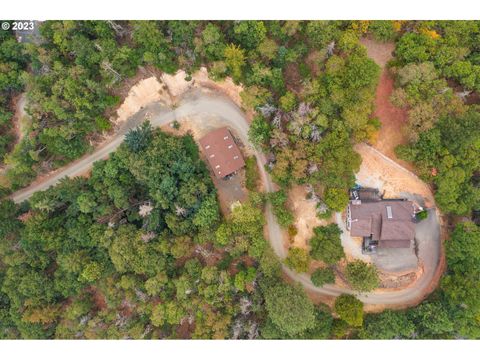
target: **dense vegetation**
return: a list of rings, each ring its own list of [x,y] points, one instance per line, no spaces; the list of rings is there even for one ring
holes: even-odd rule
[[[115,22],[107,21],[47,21],[41,27],[42,42],[38,45],[27,44],[25,53],[31,58],[32,71],[26,80],[33,135],[25,139],[6,160],[12,165],[8,175],[14,189],[28,184],[37,172],[60,166],[85,153],[102,132],[109,130],[108,112],[118,101],[116,94],[124,79],[135,74],[138,65],[153,66],[170,74],[181,67],[191,74],[203,64],[207,65],[213,78],[219,79],[229,75],[246,86],[242,96],[244,107],[256,109],[257,114],[250,131],[251,141],[272,151],[271,173],[283,187],[295,183],[311,183],[319,186],[320,194],[325,190],[326,203],[333,209],[339,209],[346,204],[345,190],[353,184],[353,174],[361,161],[352,148],[353,142],[373,137],[378,124],[370,116],[379,70],[358,41],[361,34],[352,22],[246,21],[242,22],[154,21]]]
[[[392,70],[395,75],[397,88],[392,96],[394,102],[408,110],[408,122],[406,130],[410,143],[397,149],[401,157],[414,162],[421,176],[427,181],[435,185],[437,203],[444,212],[449,214],[471,216],[472,212],[480,208],[479,170],[480,166],[480,116],[473,97],[480,88],[480,50],[477,45],[480,34],[480,25],[478,21],[438,21],[410,23],[411,31],[404,33],[397,41],[394,60],[391,65]]]
[[[301,288],[281,283],[279,264],[263,237],[262,197],[254,192],[248,202],[235,208],[227,219],[221,218],[214,188],[204,164],[200,159],[196,145],[190,135],[179,138],[153,131],[147,124],[128,133],[125,143],[108,160],[95,163],[91,177],[66,180],[45,192],[36,193],[29,202],[19,207],[7,200],[0,202],[0,275],[0,337],[5,338],[230,338],[254,338],[261,336],[275,337],[285,333],[292,337],[303,336],[328,336],[330,315],[323,310],[316,309]],[[319,316],[327,322],[318,324],[314,321]],[[293,304],[297,313],[285,312]],[[288,313],[297,323],[285,317]]]
[[[414,162],[420,177],[433,184],[438,205],[445,214],[469,217],[480,211],[480,118],[476,104],[480,85],[480,27],[478,22],[304,21],[233,21],[210,22],[188,21],[46,21],[41,27],[42,43],[18,44],[10,33],[0,33],[0,163],[4,157],[12,190],[27,185],[37,174],[61,166],[86,153],[111,126],[109,117],[118,102],[123,80],[136,74],[139,65],[170,73],[182,68],[190,74],[205,64],[214,80],[230,76],[245,87],[241,95],[244,108],[255,111],[249,134],[251,141],[268,155],[267,169],[282,189],[268,196],[256,193],[258,176],[254,159],[247,160],[247,187],[251,191],[249,200],[224,218],[220,215],[215,190],[192,137],[177,138],[152,130],[148,124],[128,133],[126,141],[110,159],[96,163],[90,177],[67,180],[18,206],[7,200],[0,201],[0,338],[374,338],[480,338],[480,229],[472,222],[459,222],[446,246],[448,269],[439,289],[424,303],[410,310],[363,314],[363,304],[352,295],[339,296],[334,306],[335,320],[327,307],[313,305],[300,287],[282,282],[279,262],[263,238],[263,205],[268,198],[281,225],[290,230],[294,219],[287,206],[287,192],[293,184],[308,184],[326,215],[343,210],[361,160],[352,147],[358,141],[374,141],[380,124],[372,115],[379,70],[358,40],[368,34],[381,41],[396,41],[395,59],[388,65],[397,85],[391,100],[408,112],[407,132],[409,143],[397,149],[399,157]],[[335,281],[333,266],[344,257],[337,225],[316,228],[310,252],[292,247],[285,264],[300,272],[309,270],[310,256],[330,266],[313,272],[311,279],[318,287]],[[13,96],[26,89],[32,131],[12,150]],[[367,291],[379,285],[375,269],[356,262],[347,265],[347,279],[358,291]]]

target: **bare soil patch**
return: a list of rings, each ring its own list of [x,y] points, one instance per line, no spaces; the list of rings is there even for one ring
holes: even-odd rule
[[[375,61],[380,67],[384,68],[389,60],[393,57],[393,52],[395,48],[395,44],[392,42],[382,43],[384,42],[379,42],[370,38],[361,38],[360,43],[366,47],[367,51],[367,55]]]
[[[220,81],[215,81],[209,78],[208,72],[205,67],[201,67],[199,71],[192,75],[195,86],[214,90],[223,94],[229,97],[237,106],[241,107],[242,105],[240,94],[243,90],[243,88],[241,85],[235,84],[231,77],[227,77]]]
[[[295,247],[299,247],[304,249],[308,249],[308,242],[314,235],[313,229],[318,226],[325,226],[333,221],[330,219],[324,220],[317,217],[316,205],[315,201],[306,199],[307,191],[304,185],[296,185],[289,191],[288,198],[288,207],[292,210],[294,217],[294,225],[297,230],[297,234],[293,237],[291,245]]]
[[[411,272],[406,274],[397,276],[381,273],[379,273],[380,283],[380,289],[385,290],[392,290],[397,291],[407,287],[411,285],[416,281],[418,277],[417,272]]]
[[[13,128],[15,132],[16,136],[16,143],[20,142],[26,134],[29,126],[30,122],[29,118],[25,111],[26,101],[26,93],[23,93],[13,98],[15,113],[13,117]]]
[[[117,126],[127,121],[127,119],[139,111],[150,103],[158,101],[166,105],[171,105],[170,96],[166,86],[159,82],[156,77],[153,76],[140,81],[130,89],[126,98],[116,112],[117,117],[113,121]]]
[[[385,198],[393,198],[404,197],[401,195],[407,193],[418,195],[425,200],[425,207],[431,207],[435,205],[432,192],[428,185],[422,181],[412,173],[402,167],[392,160],[383,156],[372,148],[365,144],[357,144],[354,149],[362,156],[362,163],[359,171],[356,175],[357,181],[361,186],[376,188],[383,192]]]
[[[301,74],[300,74],[298,66],[296,63],[291,63],[286,66],[284,73],[285,81],[286,85],[287,83],[287,88],[288,90],[293,92],[297,95],[301,93],[303,89],[302,80]]]
[[[397,158],[394,150],[399,145],[409,143],[404,133],[403,128],[407,121],[407,114],[406,110],[398,108],[392,105],[390,101],[390,97],[394,89],[394,81],[391,77],[387,69],[384,69],[380,78],[380,81],[376,91],[376,95],[375,104],[376,108],[374,114],[380,120],[382,125],[379,131],[377,140],[374,147],[390,158],[412,171],[413,166],[409,163]]]

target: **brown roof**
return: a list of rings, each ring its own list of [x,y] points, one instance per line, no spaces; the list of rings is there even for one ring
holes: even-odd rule
[[[222,178],[229,175],[242,168],[245,164],[243,157],[230,132],[226,127],[225,127],[214,130],[199,140],[202,150],[207,158],[210,165],[217,178]]]
[[[359,202],[349,204],[351,217],[351,228],[350,232],[352,236],[367,237],[371,236],[373,240],[379,240],[379,247],[409,247],[415,235],[415,227],[413,222],[414,210],[414,204],[410,201],[393,201],[386,200],[382,201],[370,202],[365,203]]]

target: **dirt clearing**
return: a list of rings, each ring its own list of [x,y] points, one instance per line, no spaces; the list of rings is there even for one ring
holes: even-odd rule
[[[393,52],[395,48],[395,44],[390,42],[385,43],[379,42],[369,38],[361,38],[360,43],[366,47],[367,51],[367,55],[372,59],[383,69],[386,65],[389,60],[393,57]]]
[[[292,210],[294,217],[294,224],[297,230],[297,234],[293,237],[291,246],[307,249],[309,239],[313,237],[313,229],[318,226],[324,226],[330,223],[332,219],[326,220],[322,220],[317,217],[316,202],[308,199],[306,199],[307,191],[305,186],[297,185],[290,190],[288,196],[288,207]]]
[[[157,78],[152,76],[152,77],[139,81],[136,85],[132,87],[124,101],[117,111],[117,117],[113,121],[116,125],[122,124],[127,121],[127,119],[136,113],[150,103],[158,101],[168,106],[171,102],[166,86],[160,83]]]
[[[357,182],[362,186],[367,187],[378,188],[385,198],[392,198],[405,197],[401,195],[407,193],[418,195],[425,200],[425,206],[430,207],[435,205],[431,189],[413,173],[404,168],[375,149],[363,143],[355,145],[355,150],[362,156],[362,163],[359,171],[356,175]]]

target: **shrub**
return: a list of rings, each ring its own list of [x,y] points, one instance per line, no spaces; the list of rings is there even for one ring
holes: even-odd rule
[[[287,193],[283,190],[279,190],[279,191],[268,194],[268,197],[271,202],[273,211],[279,223],[282,227],[287,228],[293,224],[294,218],[292,213],[287,207]]]
[[[396,33],[393,25],[393,21],[389,20],[376,20],[371,22],[369,26],[369,30],[372,34],[375,39],[379,41],[386,42],[391,41],[395,39]]]
[[[424,220],[428,218],[428,211],[426,210],[425,210],[418,212],[416,215],[416,220],[420,221]]]
[[[332,269],[330,268],[318,268],[311,276],[311,280],[314,285],[318,287],[320,287],[326,284],[333,283],[335,282],[335,275]]]
[[[248,157],[245,161],[246,166],[245,168],[246,184],[246,188],[250,191],[256,191],[257,187],[257,183],[259,178],[259,176],[256,159],[254,156],[250,156],[252,157]]]
[[[343,210],[347,206],[349,198],[346,190],[339,188],[327,188],[325,192],[324,199],[326,205],[331,209],[338,212]]]
[[[303,273],[308,271],[309,266],[310,262],[310,258],[307,250],[301,248],[293,247],[289,249],[288,255],[285,261],[285,264],[292,269],[299,273]]]

